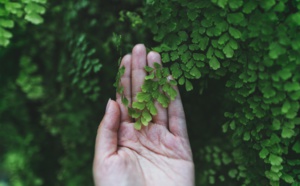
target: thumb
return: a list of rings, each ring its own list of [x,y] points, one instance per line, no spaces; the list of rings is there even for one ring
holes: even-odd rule
[[[107,104],[107,105],[105,114],[102,120],[98,129],[96,140],[95,153],[95,158],[101,158],[109,156],[116,152],[117,148],[118,136],[118,131],[120,124],[120,109],[118,104],[114,101],[110,99],[109,100]]]

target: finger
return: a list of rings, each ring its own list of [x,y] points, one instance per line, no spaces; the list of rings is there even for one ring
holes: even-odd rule
[[[177,136],[183,137],[187,139],[188,137],[187,133],[187,129],[185,115],[179,91],[177,86],[172,87],[176,90],[177,94],[177,95],[174,101],[171,101],[168,108],[169,126],[169,128],[170,132]]]
[[[101,159],[109,156],[117,152],[117,143],[118,141],[117,136],[120,123],[120,110],[119,106],[115,101],[111,100],[109,100],[107,106],[105,114],[102,120],[98,129],[96,140],[95,153],[95,161],[96,163],[98,159]]]
[[[154,102],[157,109],[157,116],[156,114],[153,118],[153,122],[159,124],[163,125],[167,127],[168,121],[167,113],[167,109],[162,107],[163,106],[156,101]],[[161,56],[156,52],[151,51],[147,56],[147,60],[148,66],[155,68],[154,67],[154,63],[156,62],[162,65],[161,60]]]
[[[128,55],[124,56],[121,62],[120,67],[124,66],[125,67],[125,71],[120,81],[121,85],[124,89],[123,93],[124,93],[125,98],[129,99],[128,100],[128,104],[130,107],[131,103],[131,56],[130,54],[126,54]],[[131,122],[131,119],[128,113],[128,109],[127,108],[122,102],[122,98],[120,94],[118,92],[116,96],[117,99],[118,100],[116,100],[120,107],[121,113],[121,122],[123,122],[128,121],[126,122]]]
[[[132,74],[131,72],[132,87],[131,96],[133,101],[136,101],[136,97],[137,93],[141,91],[141,87],[144,81],[144,79],[146,75],[144,68],[146,65],[146,49],[144,45],[143,44],[139,44],[135,46],[132,51],[132,62],[131,66]]]

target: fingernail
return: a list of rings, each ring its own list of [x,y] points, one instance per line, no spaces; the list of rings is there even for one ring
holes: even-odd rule
[[[111,99],[109,99],[106,107],[106,113],[109,109],[111,104]]]

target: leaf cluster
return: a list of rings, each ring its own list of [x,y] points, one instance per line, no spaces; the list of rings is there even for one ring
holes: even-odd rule
[[[223,130],[231,141],[232,148],[237,152],[233,156],[233,166],[248,167],[241,175],[231,171],[231,177],[237,180],[243,180],[242,185],[265,185],[265,180],[268,180],[269,184],[275,186],[282,184],[298,185],[300,183],[299,168],[294,158],[300,152],[291,149],[297,148],[299,137],[299,109],[300,91],[299,76],[300,54],[299,19],[300,2],[296,1],[279,0],[251,1],[234,0],[170,1],[157,0],[147,2],[144,13],[145,26],[150,29],[154,35],[154,40],[161,44],[153,49],[162,53],[163,63],[170,63],[172,75],[181,86],[185,84],[186,90],[191,90],[193,86],[189,80],[202,79],[224,79],[227,88],[224,94],[224,99],[233,101],[233,108],[223,108],[226,122],[223,126]],[[261,159],[257,162],[254,157]],[[214,180],[209,183],[215,184]],[[206,181],[214,179],[210,178]]]
[[[12,34],[10,30],[14,27],[16,23],[24,24],[24,20],[36,25],[43,23],[43,18],[40,16],[45,13],[45,9],[44,5],[45,5],[47,1],[45,0],[25,0],[20,2],[16,1],[14,1],[0,0],[0,46],[8,46],[13,35]]]
[[[128,100],[123,93],[123,87],[117,86],[117,92],[121,94],[123,104],[128,107],[129,115],[135,119],[134,128],[140,130],[142,126],[147,126],[152,120],[153,116],[157,115],[157,109],[154,103],[157,101],[163,108],[167,108],[171,100],[175,100],[177,93],[173,86],[177,85],[176,81],[170,78],[170,73],[168,68],[164,68],[158,63],[154,63],[154,67],[145,66],[145,71],[149,74],[145,78],[144,82],[141,88],[141,92],[137,93],[136,100],[132,104],[130,108]],[[117,78],[117,82],[121,81],[120,80],[120,76],[124,73],[124,67],[121,67],[118,73]]]

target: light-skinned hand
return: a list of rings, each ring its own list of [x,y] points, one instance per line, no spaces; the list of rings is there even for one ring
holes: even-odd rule
[[[143,126],[141,130],[134,130],[134,120],[129,116],[127,108],[122,104],[120,94],[116,95],[117,101],[110,100],[108,101],[105,114],[100,124],[96,140],[95,153],[93,168],[94,181],[96,186],[194,186],[194,165],[189,141],[187,132],[185,115],[177,86],[175,88],[178,94],[175,100],[171,102],[167,109],[163,108],[159,103],[155,103],[158,113],[147,127]],[[136,98],[137,93],[141,91],[141,87],[147,74],[144,69],[146,65],[153,67],[155,62],[161,63],[161,58],[159,54],[154,52],[147,53],[144,45],[138,44],[133,49],[131,55],[124,56],[120,65],[125,67],[125,73],[121,79],[121,83],[124,88],[124,93],[129,102],[129,106]]]

